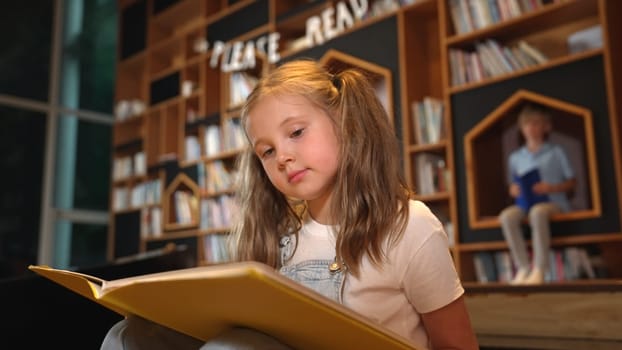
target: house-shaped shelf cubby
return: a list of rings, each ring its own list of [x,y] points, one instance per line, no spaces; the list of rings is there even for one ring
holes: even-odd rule
[[[163,203],[163,218],[165,231],[172,231],[188,229],[196,229],[198,226],[198,201],[199,189],[196,183],[184,173],[179,173],[167,187],[164,192]]]
[[[570,194],[572,211],[555,215],[551,220],[571,220],[598,217],[601,213],[600,198],[591,111],[585,108],[525,90],[520,89],[471,129],[464,137],[469,224],[472,229],[499,227],[498,214],[507,206],[514,202],[508,193],[508,179],[507,160],[511,151],[520,147],[519,129],[517,125],[518,113],[527,102],[543,105],[551,110],[553,127],[549,140],[560,145],[566,152],[576,176],[577,184],[575,191]]]
[[[318,61],[333,74],[335,74],[349,68],[355,68],[362,72],[369,79],[386,111],[392,124],[394,116],[393,103],[392,75],[389,69],[330,48]]]

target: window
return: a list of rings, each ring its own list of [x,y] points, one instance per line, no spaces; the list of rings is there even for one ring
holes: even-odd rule
[[[42,0],[22,4],[18,2],[1,2],[0,12],[12,14],[3,19],[0,32],[5,48],[0,51],[0,117],[0,153],[2,169],[3,188],[0,192],[2,211],[0,215],[0,253],[2,257],[2,277],[17,276],[26,273],[28,264],[45,264],[60,268],[78,268],[105,263],[107,243],[111,137],[117,34],[117,9],[115,0]]]

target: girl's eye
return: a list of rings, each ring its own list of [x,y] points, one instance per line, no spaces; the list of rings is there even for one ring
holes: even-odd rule
[[[303,133],[304,129],[302,128],[300,129],[298,129],[294,131],[290,134],[290,137],[295,138],[295,137],[299,137]]]
[[[273,153],[273,149],[270,148],[270,149],[265,150],[261,155],[262,158],[265,158],[269,156]]]

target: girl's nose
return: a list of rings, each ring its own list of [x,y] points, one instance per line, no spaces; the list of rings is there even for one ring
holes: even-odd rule
[[[277,155],[277,160],[279,164],[279,165],[283,166],[290,162],[294,160],[293,154],[290,152],[286,150],[282,151],[280,151]]]

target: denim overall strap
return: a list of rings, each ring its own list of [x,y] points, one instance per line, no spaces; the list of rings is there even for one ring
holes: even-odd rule
[[[289,266],[283,266],[283,263],[291,256],[293,249],[293,244],[291,236],[286,236],[281,239],[281,258],[282,266],[280,269],[280,273],[293,280],[298,282],[335,301],[342,303],[342,294],[346,273],[344,268],[340,266],[336,269],[334,260],[326,260],[322,259],[314,260],[308,260]]]

